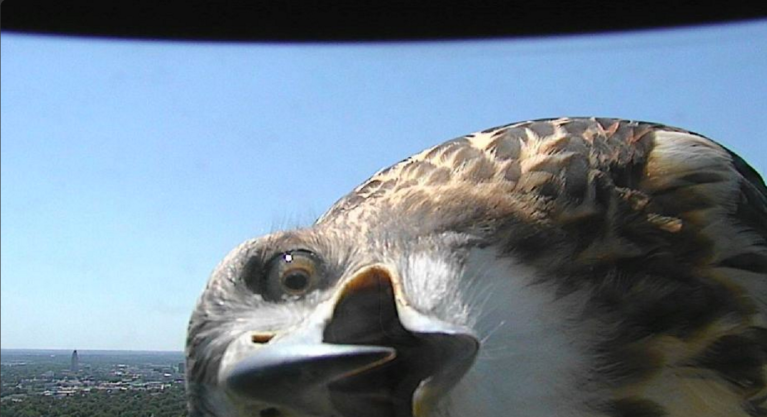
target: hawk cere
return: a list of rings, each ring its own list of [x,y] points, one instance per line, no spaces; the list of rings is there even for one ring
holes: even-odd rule
[[[563,118],[508,124],[446,142],[382,170],[337,202],[312,227],[275,233],[245,242],[228,254],[213,273],[190,319],[186,351],[189,406],[191,416],[323,417],[496,417],[500,416],[723,417],[767,416],[767,189],[759,175],[740,158],[708,138],[677,128],[615,119]]]

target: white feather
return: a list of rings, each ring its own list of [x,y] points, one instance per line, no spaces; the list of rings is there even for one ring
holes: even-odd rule
[[[584,343],[588,332],[587,323],[577,321],[584,298],[580,293],[556,299],[553,290],[542,283],[535,270],[514,261],[512,257],[498,255],[493,248],[473,250],[464,269],[458,294],[463,294],[471,326],[476,330],[481,340],[481,349],[475,364],[438,408],[435,415],[442,417],[453,416],[514,416],[537,417],[590,415],[584,404],[599,397],[599,393],[586,383],[590,367],[590,357]]]

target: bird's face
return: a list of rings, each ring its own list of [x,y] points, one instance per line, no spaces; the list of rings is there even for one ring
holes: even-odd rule
[[[232,251],[216,269],[192,317],[187,349],[191,414],[197,415],[280,417],[321,416],[419,417],[457,415],[503,415],[512,407],[546,415],[561,412],[572,406],[542,401],[543,397],[568,395],[583,379],[587,365],[572,333],[583,335],[584,328],[564,320],[582,307],[578,296],[556,296],[533,268],[515,260],[515,256],[501,256],[493,246],[484,247],[479,236],[449,232],[418,236],[370,231],[364,240],[356,232],[345,235],[333,227],[315,226],[311,228],[272,235],[246,242]],[[513,279],[508,279],[509,270],[515,271]]]
[[[469,236],[447,233],[424,237],[369,239],[335,233],[319,226],[310,229],[281,233],[247,242],[234,250],[217,268],[194,314],[188,350],[191,392],[197,392],[195,408],[200,414],[262,416],[339,416],[404,417],[428,415],[474,363],[480,346],[471,304],[488,295],[466,290],[466,284],[472,282],[469,243],[473,243]]]

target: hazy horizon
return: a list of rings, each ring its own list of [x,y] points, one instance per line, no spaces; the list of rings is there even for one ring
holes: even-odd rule
[[[614,34],[480,41],[359,44],[232,44],[91,39],[2,34],[1,164],[2,273],[0,344],[2,349],[183,351],[187,321],[209,274],[226,253],[241,242],[284,226],[308,225],[330,205],[376,171],[428,147],[471,132],[516,121],[561,116],[606,116],[658,122],[689,129],[718,141],[746,159],[763,176],[767,170],[763,122],[767,102],[767,19],[748,23]]]
[[[184,353],[184,350],[126,350],[104,349],[89,349],[87,348],[83,349],[79,348],[69,349],[52,349],[38,348],[34,349],[22,348],[0,348],[0,352],[6,351],[11,352],[43,352],[46,354],[49,352],[54,352],[71,353],[76,350],[79,354],[83,353],[87,354],[126,353],[138,353],[163,354],[167,353],[169,354]]]

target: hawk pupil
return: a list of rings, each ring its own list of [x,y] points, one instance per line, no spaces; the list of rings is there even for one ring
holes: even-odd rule
[[[288,290],[295,291],[299,291],[303,290],[307,288],[309,283],[309,277],[306,272],[302,271],[294,271],[287,274],[283,279],[283,284]]]

